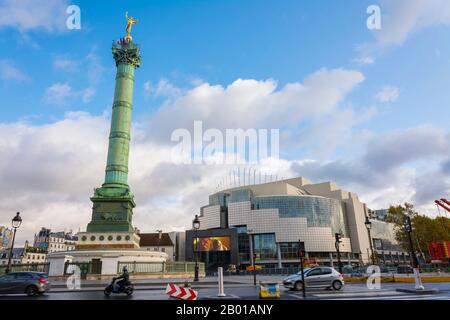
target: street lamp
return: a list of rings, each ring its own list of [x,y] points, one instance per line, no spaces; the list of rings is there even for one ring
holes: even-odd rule
[[[198,282],[199,280],[199,274],[198,255],[198,230],[200,227],[200,221],[197,214],[196,216],[195,214],[195,218],[193,221],[193,228],[195,232],[195,261],[194,282]]]
[[[16,233],[17,228],[19,228],[22,222],[22,219],[19,212],[17,212],[15,217],[12,220],[12,226],[14,230],[13,235],[12,243],[11,244],[10,251],[9,255],[7,269],[6,267],[5,273],[9,273],[11,268],[11,261],[13,253],[14,244]]]
[[[375,260],[373,248],[372,239],[370,230],[371,230],[372,225],[371,221],[370,221],[368,216],[366,216],[365,219],[365,225],[367,229],[368,233],[369,242],[371,255],[372,264],[375,265]]]
[[[255,267],[256,261],[255,263],[256,257],[256,253],[254,253],[255,249],[254,250],[254,245],[253,230],[248,229],[247,232],[249,237],[249,241],[250,257],[253,270],[253,277],[255,287],[257,283],[256,276],[256,265]]]

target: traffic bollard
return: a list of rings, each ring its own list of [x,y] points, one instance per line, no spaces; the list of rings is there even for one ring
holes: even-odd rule
[[[218,269],[218,274],[219,290],[218,297],[224,297],[227,295],[224,292],[223,275],[223,269],[224,268],[220,267]]]

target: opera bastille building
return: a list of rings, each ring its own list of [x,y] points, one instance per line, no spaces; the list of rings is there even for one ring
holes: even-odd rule
[[[307,258],[318,264],[336,266],[337,253],[335,245],[335,233],[341,234],[340,252],[343,265],[358,265],[368,263],[371,259],[373,250],[376,254],[379,263],[392,264],[403,264],[409,259],[396,242],[394,236],[393,225],[384,221],[379,213],[384,211],[370,211],[355,193],[342,190],[333,182],[313,183],[303,177],[253,185],[243,186],[226,189],[209,196],[209,204],[201,208],[199,217],[201,229],[186,231],[186,243],[195,243],[194,247],[186,244],[186,260],[194,259],[194,250],[198,251],[200,259],[209,270],[220,266],[235,265],[241,269],[251,264],[252,258],[250,253],[253,252],[256,264],[267,268],[298,267],[298,255],[299,241],[304,242]],[[366,221],[370,221],[371,233],[370,239]],[[198,244],[193,240],[199,238]]]

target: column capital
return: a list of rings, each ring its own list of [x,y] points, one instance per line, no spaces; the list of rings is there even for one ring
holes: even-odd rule
[[[125,41],[122,39],[117,42],[114,41],[112,45],[112,50],[113,56],[116,62],[116,67],[120,64],[128,64],[134,66],[135,68],[139,68],[141,64],[140,45],[135,44],[130,41]]]

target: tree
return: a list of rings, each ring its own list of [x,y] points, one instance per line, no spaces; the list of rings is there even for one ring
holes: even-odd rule
[[[409,203],[405,203],[404,205],[391,206],[388,210],[386,221],[394,223],[394,227],[395,237],[404,250],[409,250],[408,236],[403,225],[404,218],[406,215],[410,215],[413,230],[411,235],[413,240],[415,252],[421,254],[425,260],[428,253],[428,245],[433,242],[447,241],[450,240],[450,219],[443,217],[432,218],[422,215],[415,211],[413,205]]]

